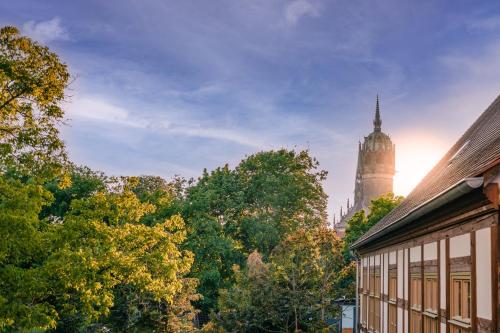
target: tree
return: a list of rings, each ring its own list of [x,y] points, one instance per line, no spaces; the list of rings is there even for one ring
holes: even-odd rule
[[[66,65],[61,62],[58,56],[47,48],[28,38],[20,35],[18,29],[14,27],[2,27],[0,31],[0,172],[13,171],[21,175],[33,177],[49,178],[61,168],[61,164],[66,158],[63,142],[59,139],[57,126],[63,119],[64,113],[60,106],[65,97],[65,90],[68,84],[69,74]]]
[[[147,202],[153,204],[156,208],[154,212],[147,214],[143,217],[142,222],[147,225],[153,225],[164,220],[165,219],[177,214],[182,214],[184,208],[186,187],[188,183],[185,179],[178,176],[174,177],[172,181],[168,181],[158,176],[145,175],[143,176],[136,177],[137,183],[132,189],[132,190],[142,202]]]
[[[189,228],[188,249],[195,253],[195,262],[192,275],[201,281],[198,290],[204,296],[198,305],[206,312],[216,308],[220,288],[228,289],[235,281],[233,265],[243,266],[245,257],[256,249],[267,260],[271,252],[282,239],[299,228],[313,228],[326,223],[326,196],[321,185],[326,176],[326,172],[318,170],[319,164],[306,150],[298,152],[283,149],[276,151],[260,152],[243,159],[234,170],[227,165],[209,172],[205,170],[196,183],[188,187],[183,215]]]
[[[234,283],[234,273],[232,269],[233,265],[243,263],[243,254],[235,241],[224,234],[223,228],[218,221],[207,218],[204,219],[199,217],[189,222],[189,234],[188,239],[185,244],[185,248],[194,253],[195,259],[190,276],[197,279],[199,283],[197,291],[203,296],[196,304],[203,313],[208,314],[211,310],[216,308],[217,302],[219,295],[219,289],[228,288]]]
[[[337,237],[334,231],[320,227],[312,230],[300,229],[286,237],[273,251],[266,265],[255,251],[249,256],[246,269],[242,271],[236,269],[236,282],[234,286],[221,292],[219,319],[213,321],[229,332],[284,332],[319,331],[327,328],[327,314],[333,314],[336,310],[330,302],[334,299],[341,296],[344,291],[339,285],[343,278],[344,264],[342,254],[342,240]]]
[[[235,171],[242,184],[245,203],[244,213],[236,228],[248,253],[256,249],[266,257],[281,240],[288,234],[300,228],[313,228],[326,224],[326,197],[321,182],[326,179],[327,171],[318,170],[319,162],[310,156],[308,151],[298,151],[281,149],[276,151],[261,152],[248,157],[239,164]]]
[[[345,244],[346,256],[350,258],[349,252],[348,248],[358,239],[374,225],[378,222],[398,205],[403,200],[403,196],[395,196],[391,193],[380,196],[379,198],[372,200],[369,209],[370,213],[366,217],[366,213],[362,210],[354,214],[352,218],[348,221],[347,226],[346,233],[344,238]]]
[[[98,192],[106,191],[107,187],[114,179],[107,177],[104,173],[92,170],[85,166],[76,166],[72,164],[66,164],[67,174],[56,178],[44,184],[45,188],[53,194],[54,198],[52,204],[42,207],[41,218],[63,219],[73,200],[83,199],[90,197]],[[69,181],[67,185],[63,187],[60,186],[63,177],[69,175]]]
[[[132,191],[136,184],[136,179],[129,178],[108,192],[100,192],[89,198],[74,201],[62,224],[54,230],[53,249],[47,263],[48,267],[59,276],[63,276],[70,281],[59,278],[53,281],[53,285],[64,290],[68,281],[71,287],[66,291],[61,303],[61,316],[68,318],[76,317],[83,320],[84,327],[93,323],[119,330],[165,331],[174,310],[178,306],[175,302],[183,292],[191,292],[193,281],[185,279],[193,262],[192,253],[180,249],[181,244],[185,241],[186,233],[182,218],[177,215],[152,226],[142,225],[141,220],[144,215],[155,210],[151,203],[142,203]],[[110,315],[109,320],[104,319]]]
[[[42,206],[50,201],[50,194],[43,190],[42,186],[31,184],[22,184],[21,181],[0,176],[0,231],[2,238],[0,245],[0,332],[37,328],[47,329],[55,326],[58,318],[58,314],[54,304],[48,301],[51,288],[46,276],[43,264],[47,256],[46,234],[41,231],[48,226],[37,218]]]
[[[96,329],[100,326],[120,329],[119,321],[105,320],[112,314],[122,313],[128,329],[167,331],[168,325],[187,325],[194,312],[187,300],[195,300],[194,281],[187,278],[193,259],[192,253],[179,249],[187,236],[182,218],[178,215],[150,227],[140,223],[142,216],[155,208],[150,204],[141,202],[130,189],[129,183],[117,186],[108,192],[99,192],[87,198],[73,200],[62,221],[49,222],[38,218],[42,206],[51,201],[51,195],[39,185],[26,185],[17,180],[0,177],[0,205],[1,209],[0,226],[4,239],[0,248],[0,328],[7,331],[56,328],[60,331],[72,331],[88,328]],[[130,298],[123,312],[118,309],[120,296],[124,289]]]

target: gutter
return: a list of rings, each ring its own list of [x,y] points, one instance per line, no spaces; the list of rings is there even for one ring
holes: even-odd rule
[[[475,177],[473,178],[465,178],[426,201],[415,208],[395,222],[379,230],[367,238],[353,244],[350,248],[354,250],[367,243],[375,240],[387,234],[392,231],[410,223],[430,212],[445,205],[458,198],[482,186],[484,181],[483,177]]]

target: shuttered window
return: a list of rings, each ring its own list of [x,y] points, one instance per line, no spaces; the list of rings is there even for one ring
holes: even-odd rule
[[[438,333],[439,323],[437,316],[438,314],[438,279],[436,273],[424,273],[424,320],[423,333]]]
[[[421,274],[412,274],[411,279],[411,291],[410,298],[411,312],[410,329],[410,333],[421,333],[422,317],[421,311],[422,307],[422,283]]]
[[[462,333],[470,331],[471,315],[471,279],[469,271],[462,273],[455,273],[451,275],[450,288],[451,321],[450,321],[451,333]]]

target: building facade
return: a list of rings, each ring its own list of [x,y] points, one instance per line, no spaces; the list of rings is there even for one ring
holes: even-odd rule
[[[355,182],[354,197],[354,202],[351,207],[347,200],[347,208],[344,213],[341,207],[340,218],[338,222],[334,219],[334,227],[341,236],[345,231],[347,221],[357,212],[363,209],[366,211],[370,204],[371,200],[388,193],[393,192],[393,179],[395,172],[395,146],[388,135],[381,131],[382,122],[380,112],[380,105],[378,95],[376,101],[375,116],[373,123],[373,130],[368,136],[364,137],[363,143],[359,142],[358,153],[358,158]]]
[[[500,262],[499,228],[500,174],[500,96],[477,120],[401,204],[374,226],[351,247],[358,257],[357,266],[357,332],[408,333],[431,333],[500,332],[499,320],[500,310],[499,268]]]

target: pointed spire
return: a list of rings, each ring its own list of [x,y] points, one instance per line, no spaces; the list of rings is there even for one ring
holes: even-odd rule
[[[350,206],[349,197],[347,200],[347,208],[348,212],[350,207],[348,206]]]
[[[340,215],[342,219],[343,216],[342,205],[340,208]]]
[[[381,125],[382,123],[380,115],[379,96],[377,93],[376,104],[376,109],[375,118],[373,122],[374,126],[374,131],[376,132],[380,132],[381,130]]]

